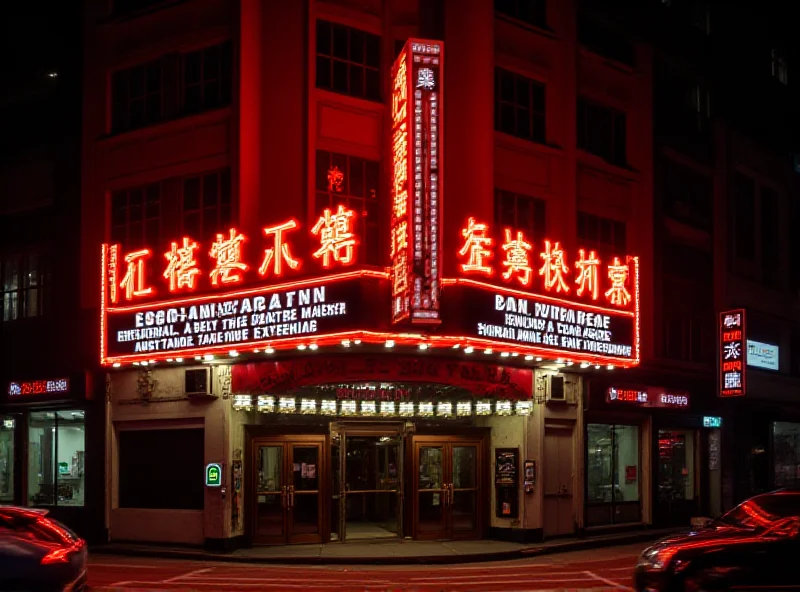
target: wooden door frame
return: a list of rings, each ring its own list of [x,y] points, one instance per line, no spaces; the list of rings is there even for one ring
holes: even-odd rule
[[[326,533],[326,525],[329,530],[329,509],[331,501],[331,496],[327,490],[328,472],[326,457],[326,438],[322,436],[305,436],[303,437],[289,437],[286,441],[286,457],[291,462],[287,463],[287,473],[292,477],[289,481],[293,483],[294,469],[288,470],[289,466],[293,465],[294,456],[291,451],[293,447],[307,447],[318,446],[317,482],[318,486],[317,492],[318,520],[318,535],[311,534],[297,535],[292,533],[293,519],[293,510],[287,518],[287,531],[286,536],[288,544],[314,543],[321,543],[327,540]]]
[[[327,542],[330,538],[330,509],[331,497],[328,485],[330,478],[328,459],[330,455],[330,440],[328,435],[323,433],[309,434],[307,429],[302,433],[296,433],[292,430],[286,433],[258,429],[251,431],[246,429],[246,436],[245,457],[250,465],[244,468],[245,487],[244,506],[246,512],[245,517],[245,535],[248,546],[253,546],[255,534],[254,530],[255,512],[257,500],[254,477],[256,464],[255,456],[259,446],[266,445],[282,445],[284,449],[284,460],[288,460],[287,446],[292,443],[322,443],[320,463],[318,470],[320,477],[320,542]],[[288,523],[283,541],[273,544],[289,544]],[[265,543],[255,543],[260,545]]]
[[[446,537],[453,540],[462,539],[479,539],[483,537],[488,516],[488,507],[491,496],[487,496],[489,476],[489,459],[488,450],[489,440],[485,437],[486,431],[465,430],[459,434],[450,433],[411,435],[407,458],[409,470],[413,471],[413,475],[409,482],[410,487],[408,496],[410,507],[410,530],[415,540],[431,540],[437,537],[420,537],[418,530],[419,513],[418,494],[418,460],[416,452],[418,445],[431,445],[442,444],[444,449],[443,465],[444,475],[452,476],[452,447],[462,444],[476,446],[478,455],[477,460],[477,474],[476,531],[459,536],[453,536],[451,516],[446,517]]]

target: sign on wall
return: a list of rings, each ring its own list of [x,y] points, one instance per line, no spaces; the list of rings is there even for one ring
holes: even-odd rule
[[[658,387],[632,388],[615,387],[609,387],[606,391],[606,403],[624,403],[644,407],[667,408],[688,408],[690,401],[689,393],[684,391],[679,391],[669,390]]]
[[[442,189],[441,165],[442,161],[443,82],[443,42],[409,39],[392,67],[392,202],[391,235],[392,319],[395,323],[409,318],[412,323],[435,323],[439,321],[441,283],[440,270],[440,220]]]
[[[748,339],[747,342],[747,351],[746,362],[748,366],[765,369],[779,371],[779,346],[765,343]]]
[[[70,389],[70,383],[69,378],[62,378],[58,379],[25,381],[17,382],[10,382],[6,393],[10,396],[38,395],[68,393]]]
[[[208,463],[205,468],[205,486],[210,487],[221,487],[222,483],[222,466],[218,463]]]
[[[735,309],[720,313],[719,325],[719,393],[720,397],[741,396],[746,395],[746,374],[747,352],[745,345],[747,341],[746,336],[746,314],[744,309]]]

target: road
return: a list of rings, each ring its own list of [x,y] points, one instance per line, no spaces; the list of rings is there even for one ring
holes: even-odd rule
[[[178,590],[221,591],[292,590],[332,592],[362,590],[371,592],[409,590],[424,592],[456,591],[471,592],[502,592],[584,590],[631,590],[633,566],[637,555],[645,545],[638,544],[501,562],[448,565],[371,566],[270,565],[221,562],[206,562],[100,555],[90,557],[89,580],[92,591],[105,592],[113,590]]]

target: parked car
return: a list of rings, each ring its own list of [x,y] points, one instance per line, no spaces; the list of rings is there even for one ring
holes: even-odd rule
[[[634,574],[635,590],[640,591],[661,591],[683,590],[696,591],[726,590],[742,586],[750,590],[791,589],[800,590],[800,489],[784,489],[752,497],[699,530],[663,539],[648,548],[640,555]]]
[[[53,591],[77,592],[87,589],[87,551],[85,541],[64,525],[47,516],[47,511],[5,506],[0,506],[0,590],[8,590],[32,592]]]

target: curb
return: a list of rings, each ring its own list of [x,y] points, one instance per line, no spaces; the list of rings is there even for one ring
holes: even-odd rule
[[[259,557],[236,555],[226,552],[212,552],[199,550],[163,549],[156,547],[147,548],[120,544],[111,544],[89,547],[90,553],[97,555],[106,554],[181,560],[280,565],[403,565],[426,564],[456,564],[504,561],[597,548],[611,547],[654,540],[667,535],[664,531],[657,532],[640,531],[621,536],[590,538],[542,546],[531,546],[509,551],[447,555],[391,556],[348,557],[296,556],[267,556]]]

